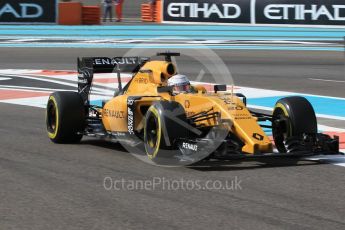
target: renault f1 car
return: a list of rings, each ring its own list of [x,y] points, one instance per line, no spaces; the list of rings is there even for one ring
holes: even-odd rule
[[[145,153],[149,159],[156,162],[163,158],[174,157],[180,160],[189,160],[193,161],[207,159],[226,159],[259,156],[266,156],[277,155],[281,156],[296,155],[301,156],[326,153],[339,153],[339,140],[337,136],[332,137],[317,132],[317,121],[313,107],[305,98],[297,96],[282,98],[276,104],[272,114],[266,114],[253,111],[246,106],[246,96],[229,92],[226,85],[214,85],[214,91],[208,91],[202,86],[193,84],[191,92],[174,93],[172,87],[167,85],[167,80],[176,74],[176,68],[170,58],[180,54],[166,52],[157,55],[163,56],[165,60],[152,60],[143,57],[109,58],[78,58],[78,92],[55,92],[50,95],[47,105],[46,114],[46,125],[49,138],[56,143],[73,143],[78,142],[85,136],[108,138],[131,146],[142,145]],[[112,99],[104,102],[102,106],[91,105],[89,96],[91,90],[94,73],[116,73],[120,84]],[[132,79],[123,88],[121,82],[121,72],[133,71]],[[273,142],[266,134],[262,128],[271,129],[273,134]],[[274,144],[278,151],[274,153]]]

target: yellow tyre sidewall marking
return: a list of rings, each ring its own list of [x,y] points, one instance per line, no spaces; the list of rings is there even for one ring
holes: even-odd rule
[[[153,153],[151,154],[148,153],[147,148],[146,150],[147,156],[148,154],[149,159],[154,159],[156,157],[159,150],[160,143],[161,139],[161,122],[160,118],[159,113],[156,109],[155,107],[152,107],[148,110],[151,112],[156,116],[158,122],[157,135],[156,147]],[[144,133],[145,137],[147,135],[147,131],[145,128]]]
[[[289,115],[286,108],[283,104],[279,103],[277,103],[275,107],[278,108],[282,109],[284,113],[285,116],[290,119]],[[291,136],[292,132],[292,125],[290,121],[289,123],[289,130],[288,134],[290,134]]]
[[[53,139],[56,138],[58,132],[59,126],[59,115],[56,99],[52,96],[50,96],[48,100],[53,102],[55,106],[56,120],[55,131],[52,133],[48,131],[50,130],[47,130],[49,138]],[[47,112],[46,119],[48,119],[48,110]]]

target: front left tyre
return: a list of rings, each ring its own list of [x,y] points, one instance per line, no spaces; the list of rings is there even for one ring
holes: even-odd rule
[[[171,163],[174,155],[179,154],[178,146],[176,141],[180,138],[187,137],[189,132],[188,128],[188,124],[185,111],[183,107],[179,103],[175,102],[162,101],[158,101],[151,106],[148,110],[145,117],[144,134],[144,144],[146,153],[149,159],[155,162],[163,165],[165,161]]]
[[[47,103],[46,114],[46,122],[47,132],[50,139],[55,143],[75,143],[79,142],[82,138],[85,125],[85,110],[81,96],[76,92],[55,92],[50,95]]]

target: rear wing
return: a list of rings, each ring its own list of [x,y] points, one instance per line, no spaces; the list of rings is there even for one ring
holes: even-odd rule
[[[84,57],[82,58],[78,58],[78,91],[84,101],[84,105],[89,105],[89,96],[93,78],[94,73],[116,73],[118,78],[119,86],[120,90],[122,90],[121,78],[120,77],[121,72],[125,72],[134,73],[138,72],[141,67],[148,61],[151,60],[147,57],[116,57],[112,58],[104,57]]]

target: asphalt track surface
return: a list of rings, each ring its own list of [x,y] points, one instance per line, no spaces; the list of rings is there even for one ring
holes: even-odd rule
[[[76,145],[53,145],[46,136],[43,109],[4,104],[0,104],[0,229],[345,229],[345,186],[344,168],[328,164],[306,161],[301,161],[296,164],[293,160],[276,160],[240,162],[236,161],[217,164],[204,164],[193,167],[173,168],[165,168],[149,165],[133,157],[117,144],[87,139]],[[340,52],[287,52],[243,51],[216,51],[229,66],[236,84],[245,86],[344,97],[344,65],[344,54]],[[75,69],[76,56],[121,56],[127,50],[85,49],[29,49],[1,48],[0,68],[63,69]],[[155,177],[171,181],[187,180],[204,182],[218,180],[222,182],[234,180],[240,181],[240,186],[236,190],[196,189],[169,189],[158,186],[153,189],[105,189],[103,183],[106,176],[114,180],[139,181],[152,181]],[[187,62],[182,56],[182,65],[180,71],[192,77],[198,74],[196,62]],[[329,80],[334,81],[314,81],[309,78]],[[209,78],[206,73],[205,81]]]

